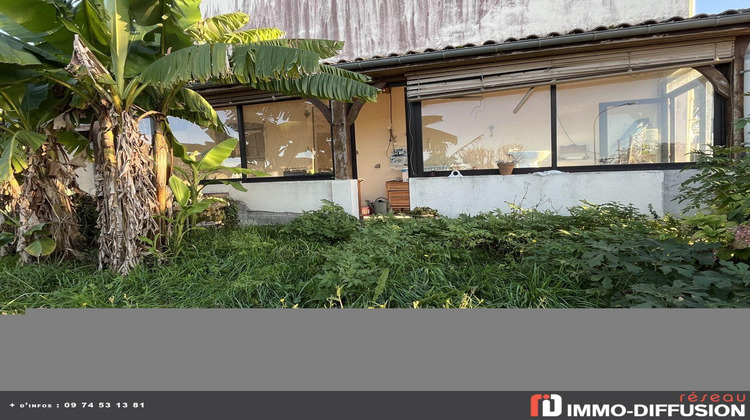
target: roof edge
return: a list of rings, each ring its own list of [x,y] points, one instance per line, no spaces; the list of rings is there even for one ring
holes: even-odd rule
[[[627,27],[614,28],[603,31],[595,31],[563,35],[553,37],[528,39],[496,44],[466,47],[447,50],[433,51],[402,56],[376,58],[354,62],[334,63],[329,65],[352,71],[370,71],[400,65],[407,65],[447,59],[471,57],[483,55],[561,46],[579,43],[612,40],[631,37],[660,34],[697,29],[706,29],[738,25],[750,23],[750,12],[723,15],[699,16],[689,20],[671,21]]]

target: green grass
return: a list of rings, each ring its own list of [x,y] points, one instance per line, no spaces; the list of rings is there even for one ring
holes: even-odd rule
[[[261,226],[193,232],[179,256],[162,261],[148,260],[125,277],[98,270],[93,257],[83,261],[50,261],[18,267],[16,257],[0,258],[0,313],[23,313],[26,308],[162,308],[399,307],[576,308],[634,306],[750,306],[747,288],[750,278],[741,262],[716,263],[710,244],[691,245],[657,222],[622,207],[581,207],[567,217],[532,211],[520,211],[503,215],[494,213],[455,219],[381,219],[347,225],[339,218],[312,212],[285,228]],[[729,283],[711,283],[714,274],[734,279]]]

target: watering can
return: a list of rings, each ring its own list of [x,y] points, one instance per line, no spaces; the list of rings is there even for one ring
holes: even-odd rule
[[[368,200],[365,200],[372,210],[373,214],[380,215],[388,214],[391,210],[391,205],[388,199],[384,197],[380,197],[371,202]]]

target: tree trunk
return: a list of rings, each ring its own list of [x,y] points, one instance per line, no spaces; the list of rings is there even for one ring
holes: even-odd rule
[[[141,237],[154,237],[158,227],[153,217],[158,210],[154,185],[150,146],[145,137],[141,134],[136,121],[128,112],[117,113],[111,108],[105,108],[98,116],[98,124],[96,136],[96,186],[99,212],[97,222],[100,229],[99,244],[99,260],[100,268],[106,266],[123,275],[127,275],[132,268],[139,263],[145,250]]]
[[[40,223],[44,223],[44,229],[56,243],[56,251],[66,255],[78,255],[75,244],[81,238],[71,196],[77,188],[74,169],[70,163],[64,150],[54,137],[50,136],[48,143],[42,146],[30,159],[28,168],[25,173],[17,208],[19,223],[16,234],[16,250],[23,262],[29,262],[30,256],[24,251],[30,240],[26,235],[29,229]]]
[[[165,216],[158,219],[159,226],[159,230],[162,234],[159,246],[163,248],[167,246],[167,240],[172,225],[163,217],[171,217],[172,211],[172,200],[171,191],[168,187],[168,180],[171,174],[171,163],[170,159],[172,155],[166,135],[166,122],[163,117],[157,117],[154,119],[155,127],[154,134],[155,180],[157,207],[158,215]]]
[[[11,232],[10,225],[5,223],[7,218],[12,218],[17,219],[18,202],[20,198],[21,190],[20,185],[16,182],[15,178],[11,178],[11,179],[0,184],[0,220],[3,224],[0,224],[0,232]],[[7,255],[12,244],[9,244],[4,246],[0,247],[0,257]]]

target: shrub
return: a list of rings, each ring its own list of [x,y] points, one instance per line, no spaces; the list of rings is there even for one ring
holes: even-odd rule
[[[359,222],[359,219],[349,214],[340,206],[328,200],[323,200],[323,205],[319,210],[313,211],[308,211],[296,218],[284,228],[284,232],[316,240],[324,240],[333,243],[349,239],[356,230]]]
[[[680,193],[676,198],[680,203],[687,202],[687,210],[701,210],[698,214],[684,218],[683,225],[687,239],[694,241],[719,243],[721,247],[718,251],[718,256],[723,259],[747,260],[750,256],[750,252],[745,245],[744,236],[750,216],[750,155],[744,147],[727,147],[715,146],[708,152],[699,152],[697,162],[691,168],[699,171],[680,186]]]
[[[698,152],[698,157],[695,164],[685,169],[696,169],[700,172],[685,180],[680,188],[680,193],[676,198],[680,203],[687,202],[687,209],[710,209],[717,213],[726,215],[728,220],[741,223],[747,220],[750,215],[750,169],[750,155],[744,147],[726,147],[716,146],[711,148],[711,152]]]

